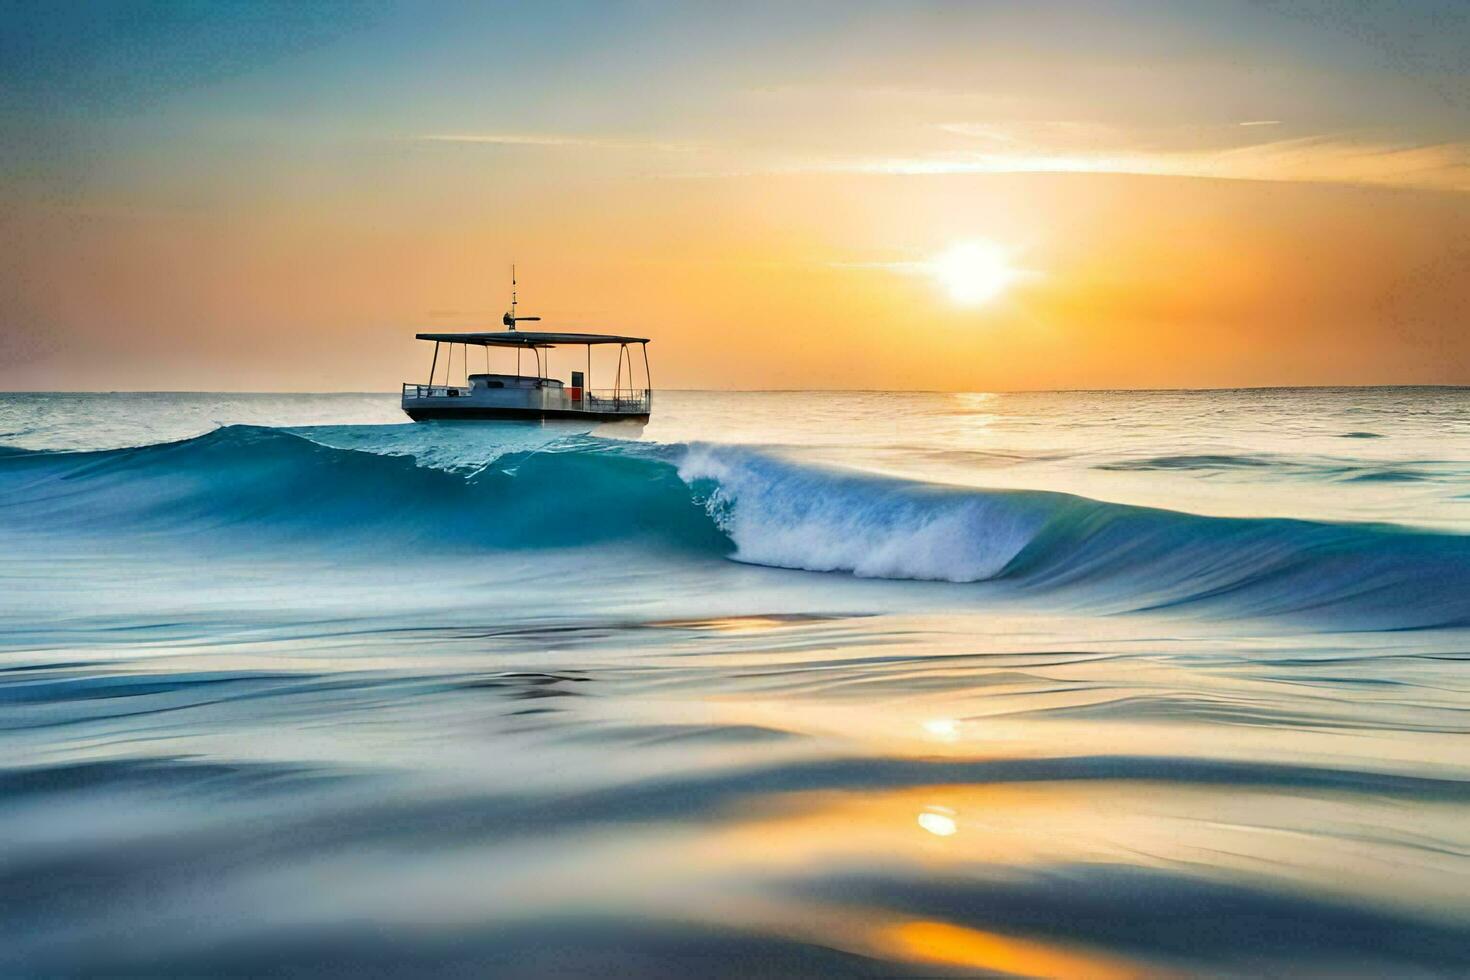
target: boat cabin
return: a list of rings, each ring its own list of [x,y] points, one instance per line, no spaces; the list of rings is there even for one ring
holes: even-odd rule
[[[648,338],[603,334],[518,331],[514,323],[532,318],[506,314],[507,330],[469,333],[418,333],[415,338],[435,344],[428,381],[402,384],[402,409],[415,421],[438,419],[553,419],[564,418],[647,421],[651,411],[651,389],[647,353]],[[617,344],[617,364],[611,388],[592,387],[592,347]],[[549,376],[548,360],[551,349],[585,347],[585,356],[574,360],[581,369],[570,371],[569,382]],[[488,368],[492,349],[515,351],[515,373],[491,373]],[[470,371],[471,350],[483,348],[485,372]],[[635,380],[634,345],[640,349],[643,370],[640,384]]]

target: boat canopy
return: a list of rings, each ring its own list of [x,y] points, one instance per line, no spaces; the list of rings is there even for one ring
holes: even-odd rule
[[[544,347],[560,345],[640,344],[649,343],[648,338],[614,335],[583,333],[568,333],[507,330],[506,331],[459,333],[417,333],[416,339],[442,343],[502,347]]]

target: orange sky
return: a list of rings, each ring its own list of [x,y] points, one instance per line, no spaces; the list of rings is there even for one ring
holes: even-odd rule
[[[115,54],[116,22],[82,34],[35,11],[10,26],[9,94],[1,96],[0,216],[8,243],[0,263],[0,388],[18,389],[386,390],[425,374],[428,351],[413,331],[483,328],[506,306],[509,262],[520,266],[522,306],[552,326],[648,334],[659,387],[998,389],[1470,382],[1470,162],[1463,46],[1425,37],[1412,20],[1352,25],[1244,6],[1127,4],[1088,6],[843,5],[783,14],[774,6],[724,21],[719,9],[568,7],[521,25],[508,66],[479,57],[506,26],[483,9],[350,8],[300,24],[286,6],[241,23],[146,21],[125,3],[105,9],[150,43]],[[991,302],[959,304],[932,272],[934,257],[972,240],[1001,248],[1019,274]]]

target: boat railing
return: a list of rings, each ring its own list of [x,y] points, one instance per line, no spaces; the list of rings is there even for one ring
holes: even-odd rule
[[[547,400],[543,404],[573,411],[622,412],[647,412],[651,407],[652,389],[617,388],[613,389],[596,389],[548,388],[540,389]],[[404,399],[445,398],[469,398],[473,389],[467,387],[411,383],[406,382],[401,385]]]
[[[651,404],[651,389],[623,389],[584,389],[582,393],[583,403],[589,410],[610,408],[623,411],[631,411],[646,410]],[[573,399],[572,406],[578,403]]]
[[[423,398],[430,397],[468,397],[471,391],[469,387],[407,383],[403,383],[402,392],[405,397]]]

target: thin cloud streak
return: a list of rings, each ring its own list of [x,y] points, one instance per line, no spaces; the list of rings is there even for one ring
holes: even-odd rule
[[[498,145],[507,146],[554,147],[630,150],[646,150],[673,153],[692,152],[700,147],[692,143],[556,134],[482,133],[422,134],[415,139],[425,142]]]
[[[768,161],[751,166],[702,170],[696,173],[672,171],[662,176],[709,178],[809,172],[906,175],[1080,173],[1350,184],[1470,192],[1470,141],[1429,144],[1404,144],[1324,136],[1303,137],[1212,148],[1167,147],[1190,133],[1187,127],[1164,140],[1140,146],[1122,130],[1070,120],[1032,125],[1016,129],[972,123],[943,123],[936,130],[984,142],[984,149],[933,152],[870,158],[854,157],[807,161]],[[649,152],[674,155],[701,153],[710,164],[712,147],[692,142],[548,133],[466,133],[423,134],[414,139],[433,143]],[[1205,133],[1281,124],[1276,120],[1251,120],[1200,131]]]
[[[802,169],[836,172],[906,175],[1054,173],[1100,173],[1229,179],[1359,184],[1470,192],[1470,142],[1418,145],[1354,142],[1314,136],[1207,151],[1048,152],[1029,149],[1001,152],[968,152],[828,162]]]

